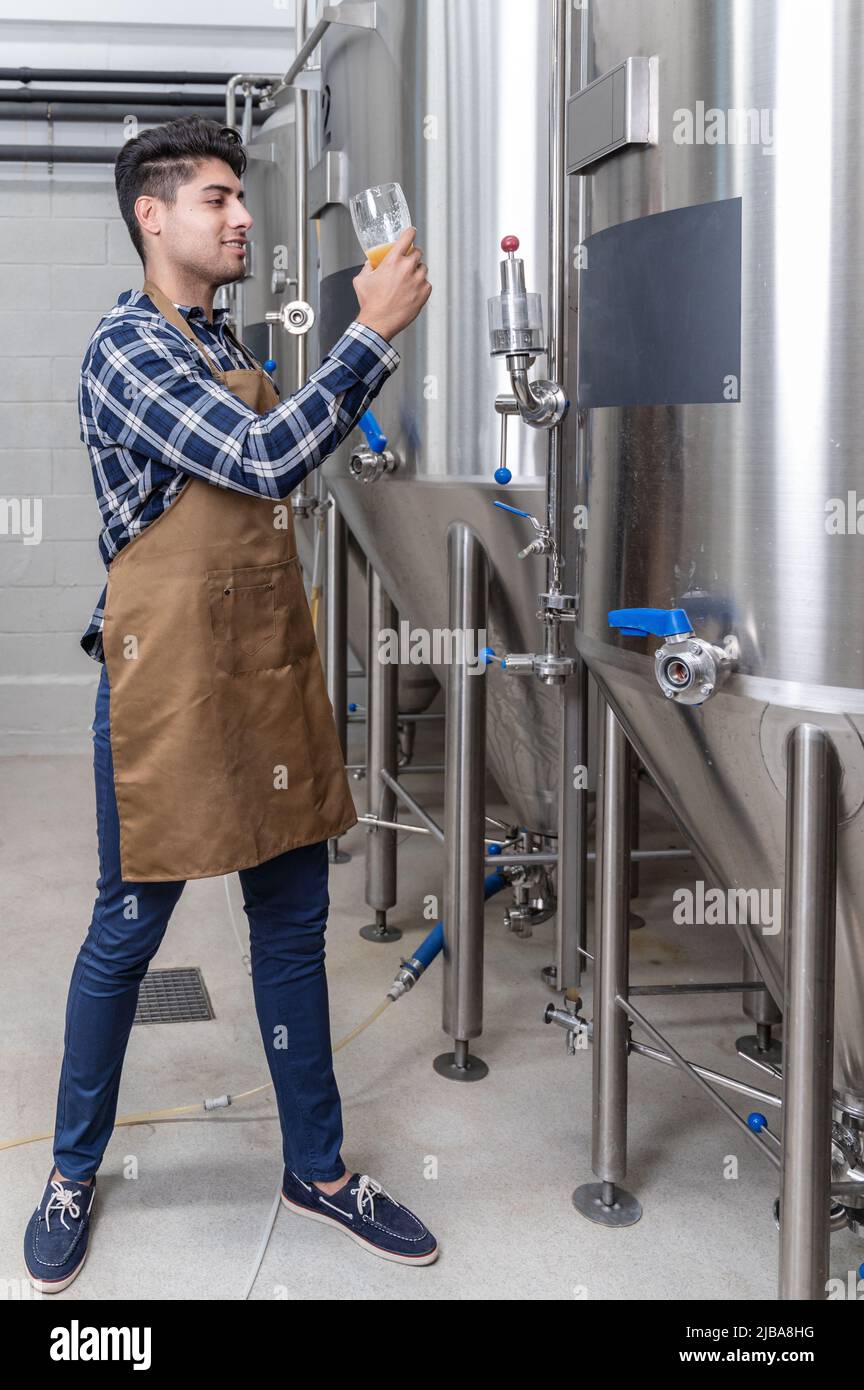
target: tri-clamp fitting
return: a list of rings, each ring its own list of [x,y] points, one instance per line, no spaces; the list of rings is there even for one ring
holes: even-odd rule
[[[365,412],[358,423],[366,438],[366,446],[358,446],[352,452],[349,462],[349,470],[353,480],[366,484],[376,481],[397,468],[399,460],[396,454],[388,448],[388,440],[371,410]]]
[[[274,311],[266,311],[265,316],[266,323],[280,324],[285,331],[294,336],[304,335],[309,332],[315,321],[315,312],[310,304],[302,300],[293,300]]]
[[[579,1047],[578,1039],[581,1034],[589,1041],[593,1042],[593,1023],[585,1019],[581,1014],[582,1000],[577,989],[573,988],[566,991],[564,998],[564,1009],[559,1008],[553,1003],[549,1003],[544,1013],[544,1023],[549,1024],[554,1023],[566,1030],[566,1047],[569,1055],[574,1055]]]
[[[686,611],[682,609],[663,609],[635,608],[611,611],[608,616],[609,626],[620,630],[623,635],[643,637],[649,635],[660,636],[666,639],[655,655],[655,675],[663,694],[681,704],[698,706],[715,694],[731,673],[739,658],[739,643],[733,635],[726,635],[722,647],[696,637]]]
[[[552,625],[562,622],[575,622],[577,610],[577,596],[562,592],[559,581],[560,559],[554,537],[548,527],[544,527],[531,513],[496,500],[493,505],[529,521],[537,533],[534,540],[517,553],[520,559],[533,555],[551,555],[553,576],[551,589],[540,594],[542,606],[537,615],[547,626],[546,650],[542,653],[509,653],[501,661],[502,668],[513,674],[534,674],[546,684],[560,684],[575,670],[575,658],[559,654],[550,631]]]

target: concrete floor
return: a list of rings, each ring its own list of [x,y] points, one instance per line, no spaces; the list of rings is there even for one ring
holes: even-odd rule
[[[487,904],[484,1032],[472,1047],[489,1065],[489,1077],[473,1085],[453,1084],[434,1073],[431,1060],[449,1044],[441,1029],[441,961],[418,986],[336,1057],[349,1170],[367,1171],[428,1222],[443,1253],[433,1266],[411,1270],[379,1260],[332,1230],[280,1210],[251,1299],[772,1300],[776,1295],[775,1170],[681,1074],[638,1057],[631,1059],[628,1187],[643,1202],[643,1219],[630,1229],[604,1230],[574,1213],[570,1193],[591,1174],[591,1053],[566,1054],[564,1032],[542,1022],[551,995],[539,974],[551,958],[552,921],[523,941],[504,930],[504,893]],[[60,1300],[240,1299],[281,1177],[280,1138],[272,1090],[226,1110],[116,1130],[102,1162],[87,1265]],[[0,1142],[53,1129],[68,978],[89,922],[98,870],[90,758],[59,756],[3,759],[3,839],[2,1112]],[[228,1092],[235,1094],[269,1081],[247,973],[230,922],[222,879],[188,884],[154,965],[200,965],[217,1015],[213,1022],[133,1027],[120,1091],[119,1115],[175,1106]],[[426,837],[406,834],[400,840],[399,902],[389,918],[404,930],[402,942],[378,947],[357,936],[370,914],[363,899],[365,831],[358,825],[341,841],[352,861],[331,868],[328,969],[334,1042],[369,1015],[430,925],[422,916],[424,894],[442,894],[443,850]],[[643,868],[639,910],[648,924],[632,934],[632,981],[641,983],[740,978],[740,948],[733,928],[671,927],[672,891],[698,877],[690,863]],[[735,1055],[735,1037],[752,1030],[735,995],[641,1002],[683,1055],[761,1085],[759,1074]],[[51,1140],[47,1139],[0,1151],[4,1189],[0,1279],[22,1277],[22,1233],[51,1169]],[[649,790],[643,794],[643,844],[658,847],[681,843]],[[832,1275],[843,1278],[864,1259],[864,1244],[846,1231],[832,1239]],[[439,776],[416,775],[406,785],[440,818],[443,795]],[[439,736],[427,725],[418,740],[417,761],[440,760]],[[362,731],[352,727],[349,762],[362,761]],[[592,1016],[590,976],[586,977],[583,1013]],[[505,810],[491,784],[490,814]],[[125,1177],[130,1157],[137,1162],[137,1179]],[[363,783],[355,783],[360,811],[366,802]],[[723,1176],[736,1157],[738,1178]]]

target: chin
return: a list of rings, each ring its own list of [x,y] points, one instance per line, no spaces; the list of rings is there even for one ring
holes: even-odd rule
[[[213,282],[218,286],[234,283],[244,278],[246,274],[246,257],[245,259],[237,265],[236,269],[230,270],[223,270],[218,273],[218,278]]]

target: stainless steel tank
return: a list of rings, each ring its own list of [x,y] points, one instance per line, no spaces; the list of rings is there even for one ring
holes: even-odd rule
[[[244,181],[247,205],[255,219],[250,236],[251,252],[249,270],[240,288],[238,306],[244,339],[262,362],[269,358],[276,361],[275,375],[283,398],[297,390],[296,338],[265,318],[297,295],[296,278],[297,241],[295,151],[295,112],[292,100],[267,119],[246,146],[248,162]],[[366,662],[366,558],[354,536],[348,536],[347,628],[349,644],[361,668]],[[399,712],[416,714],[426,709],[438,693],[438,683],[427,666],[400,670]],[[312,581],[316,519],[294,518],[298,549],[308,585]],[[318,252],[316,226],[310,223],[307,260],[308,299],[317,310]],[[307,337],[310,369],[318,363],[320,353],[317,318]],[[324,580],[325,544],[320,538],[319,583]],[[325,645],[323,604],[318,622],[322,651]]]
[[[359,311],[351,281],[364,263],[346,204],[350,195],[376,183],[398,180],[405,192],[434,291],[419,320],[394,341],[403,361],[372,407],[400,462],[396,471],[364,485],[349,476],[347,445],[324,465],[325,476],[352,530],[373,562],[403,621],[428,632],[448,628],[447,526],[458,518],[480,536],[491,562],[489,643],[499,653],[535,650],[540,639],[537,596],[545,587],[545,560],[516,556],[534,535],[526,523],[491,506],[496,497],[543,518],[547,437],[512,419],[509,425],[511,484],[503,489],[493,479],[500,444],[494,398],[510,386],[503,363],[490,357],[486,302],[499,288],[500,241],[507,233],[519,235],[530,290],[547,291],[550,9],[545,0],[378,0],[374,31],[333,25],[321,44],[322,98],[310,153],[312,212],[320,217],[320,325],[323,350]],[[543,834],[556,829],[559,695],[533,678],[508,677],[495,668],[488,673],[488,764],[521,823]],[[432,663],[442,683],[447,668]]]
[[[855,0],[828,0],[817,8],[791,0],[593,0],[575,16],[573,89],[609,73],[632,56],[657,57],[657,143],[622,147],[571,178],[571,221],[581,237],[579,355],[571,353],[569,392],[580,404],[588,508],[580,650],[694,845],[709,882],[724,889],[783,890],[785,853],[785,737],[803,720],[823,726],[835,743],[843,765],[838,894],[835,1097],[850,1114],[864,1115],[864,669],[861,608],[864,591],[864,540],[856,527],[855,490],[862,491],[864,328],[861,141],[864,8]],[[609,611],[640,606],[686,609],[698,636],[718,645],[733,634],[741,657],[726,684],[697,707],[665,698],[655,677],[654,641],[610,630]],[[782,1003],[784,934],[764,921],[741,929],[773,996]],[[592,139],[585,122],[571,133],[574,150]],[[832,534],[832,514],[850,523]]]

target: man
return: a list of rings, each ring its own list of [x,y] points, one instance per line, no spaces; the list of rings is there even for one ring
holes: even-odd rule
[[[341,1106],[332,1066],[324,944],[328,899],[328,839],[357,823],[296,554],[289,494],[347,435],[401,360],[389,341],[418,316],[432,291],[410,228],[375,272],[367,263],[354,281],[360,312],[302,389],[281,403],[267,373],[227,330],[225,309],[213,312],[214,291],[244,276],[247,233],[253,225],[240,182],[247,160],[236,133],[191,116],[145,132],[123,146],[114,169],[119,205],[145,270],[145,289],[124,292],[94,332],[82,365],[78,407],[104,524],[99,541],[109,578],[81,645],[102,667],[93,727],[100,876],[90,929],[77,958],[69,991],[51,1174],[25,1234],[25,1259],[30,1281],[47,1293],[65,1288],[84,1265],[98,1169],[114,1125],[122,1063],[144,975],[187,879],[238,871],[249,921],[255,1006],[278,1103],[284,1155],[282,1200],[291,1210],[337,1227],[379,1257],[407,1264],[432,1263],[438,1244],[422,1222],[365,1173],[349,1174],[341,1158]]]

